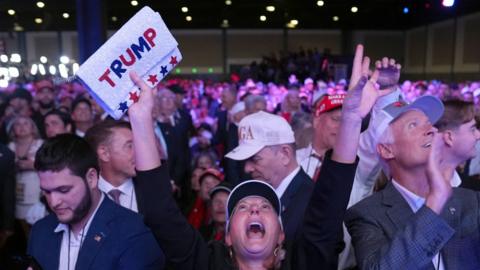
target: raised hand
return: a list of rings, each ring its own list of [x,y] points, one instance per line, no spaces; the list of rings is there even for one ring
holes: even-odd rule
[[[391,58],[384,57],[381,61],[376,61],[375,66],[379,72],[379,76],[377,82],[381,90],[389,89],[394,88],[398,85],[400,76],[401,65],[396,63],[395,59]]]
[[[154,103],[154,99],[158,89],[149,87],[138,75],[136,72],[132,71],[129,74],[131,79],[140,90],[140,96],[138,102],[131,105],[128,112],[130,116],[134,115],[134,118],[136,115],[145,117],[147,116],[151,116],[153,111]]]
[[[442,150],[444,142],[440,134],[435,133],[431,145],[431,150],[428,161],[427,168],[427,175],[429,183],[430,190],[428,195],[426,199],[426,205],[439,215],[445,204],[451,195],[452,193],[452,188],[450,183],[450,179],[443,173],[441,169],[442,157]]]
[[[368,79],[370,60],[368,57],[363,57],[364,49],[363,45],[357,45],[353,65],[349,89],[348,93],[343,105],[343,111],[344,117],[351,117],[359,119],[363,119],[368,114],[379,97],[386,95],[395,90],[394,88],[388,88],[385,90],[379,90],[378,82],[381,70],[375,69],[370,78]],[[384,75],[384,79],[387,78],[388,73],[381,69]],[[397,68],[394,61],[393,62],[394,67]],[[387,62],[388,65],[391,62]]]

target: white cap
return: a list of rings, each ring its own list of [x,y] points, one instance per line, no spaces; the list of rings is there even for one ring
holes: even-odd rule
[[[236,160],[244,160],[249,158],[257,153],[266,146],[286,144],[294,143],[295,141],[293,130],[288,122],[282,117],[261,111],[244,117],[240,122],[238,128],[239,146],[229,152],[225,157]]]
[[[402,100],[392,103],[383,108],[376,116],[371,123],[374,133],[373,139],[374,139],[372,147],[375,149],[381,137],[387,128],[391,123],[405,112],[411,110],[417,110],[423,112],[427,116],[429,120],[432,125],[436,123],[440,119],[443,114],[444,110],[443,104],[441,100],[434,96],[425,95],[419,98],[412,103],[408,104]]]
[[[309,84],[313,84],[314,82],[312,78],[309,77],[304,80],[304,85]]]
[[[474,97],[478,97],[480,94],[480,88],[478,88],[474,90],[473,93]]]
[[[245,103],[242,101],[237,103],[232,107],[230,111],[231,115],[235,115],[237,113],[245,110]]]

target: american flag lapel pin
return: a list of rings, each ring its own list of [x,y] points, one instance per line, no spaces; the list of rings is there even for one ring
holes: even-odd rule
[[[101,236],[97,234],[97,235],[94,236],[94,240],[98,242],[100,242],[102,238],[102,236]]]

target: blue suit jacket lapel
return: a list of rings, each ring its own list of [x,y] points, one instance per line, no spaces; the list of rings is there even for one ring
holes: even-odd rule
[[[461,202],[456,198],[452,196],[445,206],[441,214],[442,218],[453,228],[456,230],[455,234],[462,235],[461,226],[460,227],[462,212]],[[445,245],[441,250],[443,262],[444,262],[446,269],[458,269],[462,268],[458,265],[458,256],[462,249],[455,245]]]
[[[96,213],[93,219],[83,243],[78,257],[77,262],[75,269],[89,269],[104,242],[106,241],[109,236],[110,230],[108,224],[112,218],[114,214],[115,210],[115,203],[113,202],[105,195],[104,199]]]
[[[301,180],[299,176],[299,173],[297,173],[294,177],[291,182],[288,186],[281,198],[282,208],[282,212],[283,212],[287,209],[292,198],[295,195],[299,188],[301,184]]]
[[[413,212],[408,204],[402,196],[390,181],[385,188],[383,192],[383,201],[382,201],[384,205],[390,207],[386,211],[386,213],[389,218],[395,229],[391,228],[388,228],[393,235],[393,231],[400,230],[404,227],[409,220],[414,216],[414,212]]]
[[[401,230],[404,228],[408,221],[412,219],[415,214],[400,193],[394,186],[390,180],[383,192],[383,198],[382,203],[390,208],[385,211],[390,220],[393,225],[388,227],[384,226],[384,229],[388,230],[391,235],[394,235],[397,230]],[[433,270],[435,269],[433,263],[431,263],[423,269]]]
[[[46,242],[44,247],[46,251],[50,251],[44,253],[47,258],[46,263],[47,261],[49,265],[44,268],[49,269],[59,269],[59,265],[61,246],[62,242],[63,234],[62,232],[56,233],[54,231],[55,228],[52,228],[51,233],[52,231],[51,240],[51,241]]]

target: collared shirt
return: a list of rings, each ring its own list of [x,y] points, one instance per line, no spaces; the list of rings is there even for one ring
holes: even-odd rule
[[[161,149],[160,150],[161,158],[167,160],[168,158],[168,146],[166,142],[166,140],[161,129],[159,125],[159,122],[154,122],[154,131],[157,138],[160,144]]]
[[[392,183],[397,190],[406,201],[414,213],[416,213],[425,203],[426,199],[417,195],[414,193],[408,190],[393,179],[392,178]],[[443,260],[439,253],[438,253],[433,257],[432,262],[436,270],[445,270],[445,268]]]
[[[85,132],[82,131],[78,129],[76,129],[75,132],[76,135],[83,138],[84,136],[85,138]]]
[[[77,236],[71,231],[68,224],[60,223],[57,226],[54,231],[56,233],[63,232],[60,254],[59,263],[59,270],[66,270],[70,269],[74,270],[81,247],[84,241],[87,234],[92,221],[95,217],[96,213],[99,208],[105,197],[103,193],[101,193],[101,197],[95,210],[87,222],[84,227]]]
[[[138,207],[132,179],[130,178],[121,185],[117,187],[115,187],[112,185],[100,175],[99,179],[98,188],[103,192],[107,194],[113,189],[117,189],[121,191],[119,199],[120,205],[126,208],[138,213]],[[113,199],[109,194],[108,196],[113,200]]]
[[[289,185],[292,181],[296,174],[300,171],[301,167],[299,166],[296,167],[291,173],[284,178],[280,184],[276,189],[277,196],[280,198],[282,197]]]
[[[300,149],[299,148],[296,152],[297,162],[309,176],[313,179],[316,169],[316,168],[321,166],[322,162],[318,157],[320,156],[313,148],[312,144],[309,144],[307,147]]]

